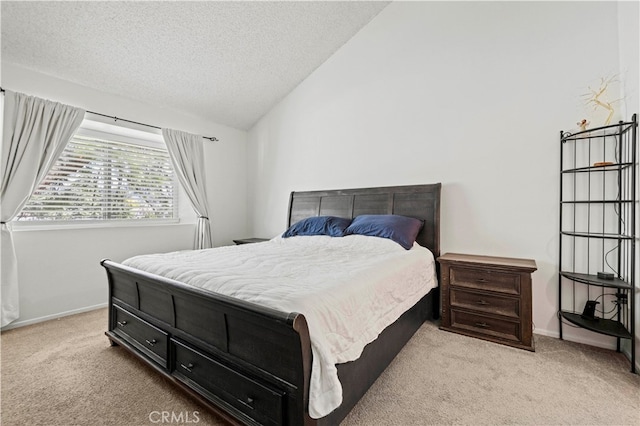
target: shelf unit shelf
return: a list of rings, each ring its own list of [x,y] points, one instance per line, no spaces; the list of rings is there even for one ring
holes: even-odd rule
[[[579,200],[566,200],[561,202],[564,204],[611,204],[628,203],[635,202],[632,200]]]
[[[570,169],[562,170],[561,173],[568,174],[573,173],[596,172],[619,171],[632,166],[632,164],[627,162],[628,163],[616,163],[603,166],[588,166]]]
[[[609,319],[598,318],[594,319],[585,319],[579,314],[565,311],[561,311],[561,317],[576,325],[594,332],[619,338],[631,339],[631,335],[630,333],[621,322]]]
[[[632,240],[633,238],[632,236],[621,234],[599,233],[584,232],[580,232],[562,231],[561,234],[564,235],[577,237],[590,238],[606,239],[619,240]]]
[[[637,114],[631,120],[575,133],[560,132],[560,169],[559,232],[558,311],[560,338],[563,339],[563,324],[568,324],[616,338],[617,350],[621,352],[621,340],[629,341],[631,371],[635,373],[636,346],[635,313],[635,296],[637,277],[636,263],[637,229],[636,224],[638,197]],[[614,279],[598,278],[598,272],[613,273]]]
[[[631,289],[631,285],[627,282],[618,278],[610,280],[598,278],[597,274],[585,274],[562,271],[559,272],[561,276],[576,282],[596,286],[608,288]]]

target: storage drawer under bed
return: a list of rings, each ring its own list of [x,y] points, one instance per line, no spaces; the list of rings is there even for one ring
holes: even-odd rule
[[[278,425],[283,423],[283,406],[284,392],[269,387],[217,361],[182,342],[172,339],[170,341],[174,355],[175,365],[172,375],[191,387],[196,385],[212,395],[214,399],[219,399],[243,413],[260,424],[267,424]]]
[[[168,351],[168,334],[124,309],[115,305],[113,307],[113,313],[115,320],[115,326],[112,331],[117,335],[135,347],[150,358],[163,367],[167,369]]]

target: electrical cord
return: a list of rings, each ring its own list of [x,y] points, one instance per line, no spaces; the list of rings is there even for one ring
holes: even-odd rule
[[[615,311],[617,309],[618,305],[617,299],[611,302],[614,306],[610,311],[606,312],[604,312],[603,310],[599,310],[597,311],[603,315],[606,315],[611,313]]]
[[[612,301],[612,303],[614,306],[610,311],[606,312],[604,312],[604,310],[596,308],[597,311],[603,315],[606,315],[614,311],[618,307],[618,303],[617,299]],[[613,296],[617,298],[617,294],[615,293],[604,293],[593,300],[597,301],[604,296]]]

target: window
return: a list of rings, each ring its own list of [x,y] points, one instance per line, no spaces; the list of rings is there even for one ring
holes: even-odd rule
[[[39,187],[34,192],[18,217],[18,221],[107,221],[128,220],[173,220],[178,218],[178,188],[169,156],[161,136],[131,129],[85,120]]]

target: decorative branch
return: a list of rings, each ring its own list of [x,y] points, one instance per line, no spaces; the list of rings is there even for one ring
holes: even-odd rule
[[[599,107],[605,109],[608,113],[604,125],[609,125],[613,117],[615,110],[613,105],[625,98],[618,99],[611,101],[601,99],[605,96],[610,84],[619,81],[616,74],[608,78],[601,78],[599,87],[596,91],[590,87],[589,88],[590,93],[584,94],[583,97],[586,97],[586,104],[592,104],[595,111]]]

